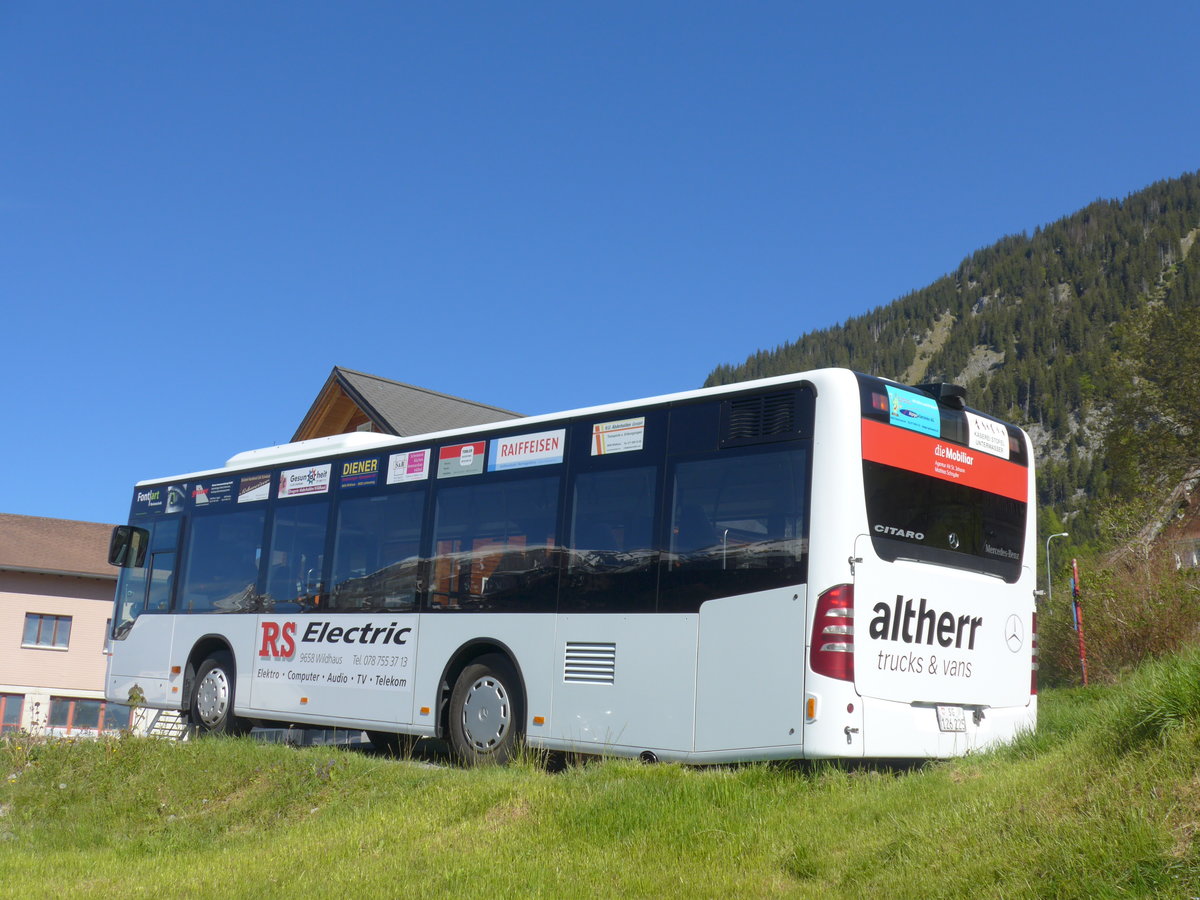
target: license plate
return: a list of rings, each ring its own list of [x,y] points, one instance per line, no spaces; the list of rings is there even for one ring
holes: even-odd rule
[[[942,732],[966,732],[965,714],[963,708],[954,706],[937,706],[936,711],[939,728]]]

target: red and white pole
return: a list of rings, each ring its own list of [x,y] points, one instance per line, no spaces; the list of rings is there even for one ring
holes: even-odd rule
[[[1086,655],[1085,637],[1081,598],[1081,587],[1077,559],[1072,559],[1072,570],[1073,576],[1072,580],[1073,598],[1076,628],[1078,633],[1079,651],[1083,685],[1088,685],[1088,675]]]

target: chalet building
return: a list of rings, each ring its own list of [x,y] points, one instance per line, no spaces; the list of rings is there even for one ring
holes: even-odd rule
[[[107,551],[112,525],[0,513],[0,733],[20,729],[67,736],[117,731],[128,725],[129,711],[127,707],[104,703],[105,649],[117,572],[107,564]]]
[[[66,736],[92,736],[129,727],[129,708],[104,702],[105,652],[117,572],[106,560],[112,525],[0,513],[0,732],[23,730]],[[514,412],[336,366],[294,434],[293,441],[358,431],[404,436],[490,423],[518,417]],[[137,731],[153,727],[147,722],[138,722]]]
[[[357,431],[366,431],[399,436],[408,436],[491,423],[518,417],[518,413],[336,366],[291,439],[297,441]]]

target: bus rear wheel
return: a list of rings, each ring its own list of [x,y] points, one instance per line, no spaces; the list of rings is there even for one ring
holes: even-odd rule
[[[225,735],[235,735],[242,734],[249,730],[245,722],[234,715],[235,668],[232,657],[228,652],[217,652],[206,658],[197,671],[189,709],[189,718],[202,734]]]
[[[457,761],[463,765],[504,764],[512,757],[518,741],[523,715],[518,676],[510,663],[502,656],[484,656],[464,668],[455,683],[450,699],[448,731],[451,752]]]

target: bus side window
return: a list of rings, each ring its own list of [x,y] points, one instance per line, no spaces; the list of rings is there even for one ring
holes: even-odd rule
[[[385,610],[410,611],[415,610],[421,561],[419,555],[425,490],[410,490],[397,493],[346,499],[339,504],[336,528],[330,608],[340,610]]]
[[[149,583],[146,607],[148,611],[163,612],[169,610],[174,576],[176,553],[172,550],[152,553],[150,562]]]
[[[324,603],[324,552],[329,506],[328,501],[291,506],[276,506],[268,555],[268,569],[265,602],[267,608],[276,612],[292,612],[315,609]]]
[[[654,546],[653,529],[658,468],[653,465],[633,468],[619,468],[581,473],[575,478],[573,486],[567,569],[560,605],[563,612],[633,612],[654,610],[659,552]]]
[[[192,517],[191,521],[186,570],[180,592],[179,612],[254,612],[257,608],[257,587],[265,509],[257,509]]]
[[[678,463],[674,468],[671,489],[671,522],[667,559],[660,597],[660,611],[691,611],[707,600],[798,584],[806,578],[807,540],[807,453],[804,449],[757,450],[726,451]]]
[[[428,604],[430,610],[554,611],[557,593],[558,555],[555,542],[560,476],[545,477],[519,477],[498,481],[439,487],[436,505],[431,589]]]

